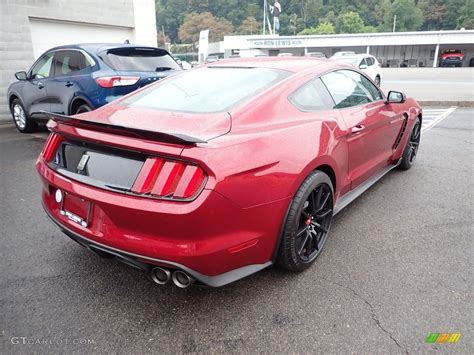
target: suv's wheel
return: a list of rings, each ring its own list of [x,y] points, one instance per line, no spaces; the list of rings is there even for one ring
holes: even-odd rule
[[[85,104],[80,105],[78,108],[77,108],[75,113],[73,114],[79,114],[92,111],[92,109],[89,105]]]
[[[322,171],[316,170],[306,178],[296,194],[291,204],[283,231],[281,243],[279,247],[278,264],[288,270],[297,272],[302,271],[309,267],[319,255],[327,239],[332,220],[333,212],[333,188],[330,178]]]
[[[409,170],[415,161],[419,146],[421,137],[421,120],[417,117],[416,121],[413,128],[409,139],[407,143],[402,157],[402,161],[399,167],[404,170]]]
[[[26,133],[31,133],[36,131],[38,127],[37,123],[31,120],[28,116],[25,109],[22,104],[20,100],[16,98],[12,101],[11,106],[11,111],[14,123],[19,132]]]

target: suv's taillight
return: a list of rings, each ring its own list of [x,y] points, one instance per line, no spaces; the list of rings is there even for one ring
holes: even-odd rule
[[[59,144],[63,141],[62,137],[55,133],[51,133],[48,138],[44,147],[42,153],[43,158],[48,162],[50,162],[53,158],[59,146]]]
[[[206,174],[200,167],[186,162],[169,160],[158,158],[148,158],[145,162],[132,188],[132,192],[137,194],[148,195],[159,198],[165,198],[175,200],[190,200],[196,197],[200,193],[204,186],[206,181]]]
[[[105,77],[99,77],[95,79],[96,81],[99,85],[100,86],[104,88],[109,88],[121,86],[128,86],[136,84],[139,81],[140,77],[132,76],[109,76]]]

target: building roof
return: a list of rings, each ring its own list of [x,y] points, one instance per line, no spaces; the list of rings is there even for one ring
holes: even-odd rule
[[[305,57],[296,57],[275,57],[241,58],[235,58],[222,60],[208,65],[210,67],[232,67],[267,68],[284,70],[294,72],[298,72],[326,64],[334,63],[325,58]]]

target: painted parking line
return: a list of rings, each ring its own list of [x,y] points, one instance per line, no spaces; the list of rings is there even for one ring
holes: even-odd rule
[[[453,106],[454,107],[439,109],[423,109],[423,115],[422,132],[425,132],[432,128],[448,117],[452,113],[456,110],[457,107]]]

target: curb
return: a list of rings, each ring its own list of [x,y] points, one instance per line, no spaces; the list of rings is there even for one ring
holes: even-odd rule
[[[450,106],[465,107],[474,107],[474,101],[435,101],[415,100],[422,106],[447,106],[452,107]]]

